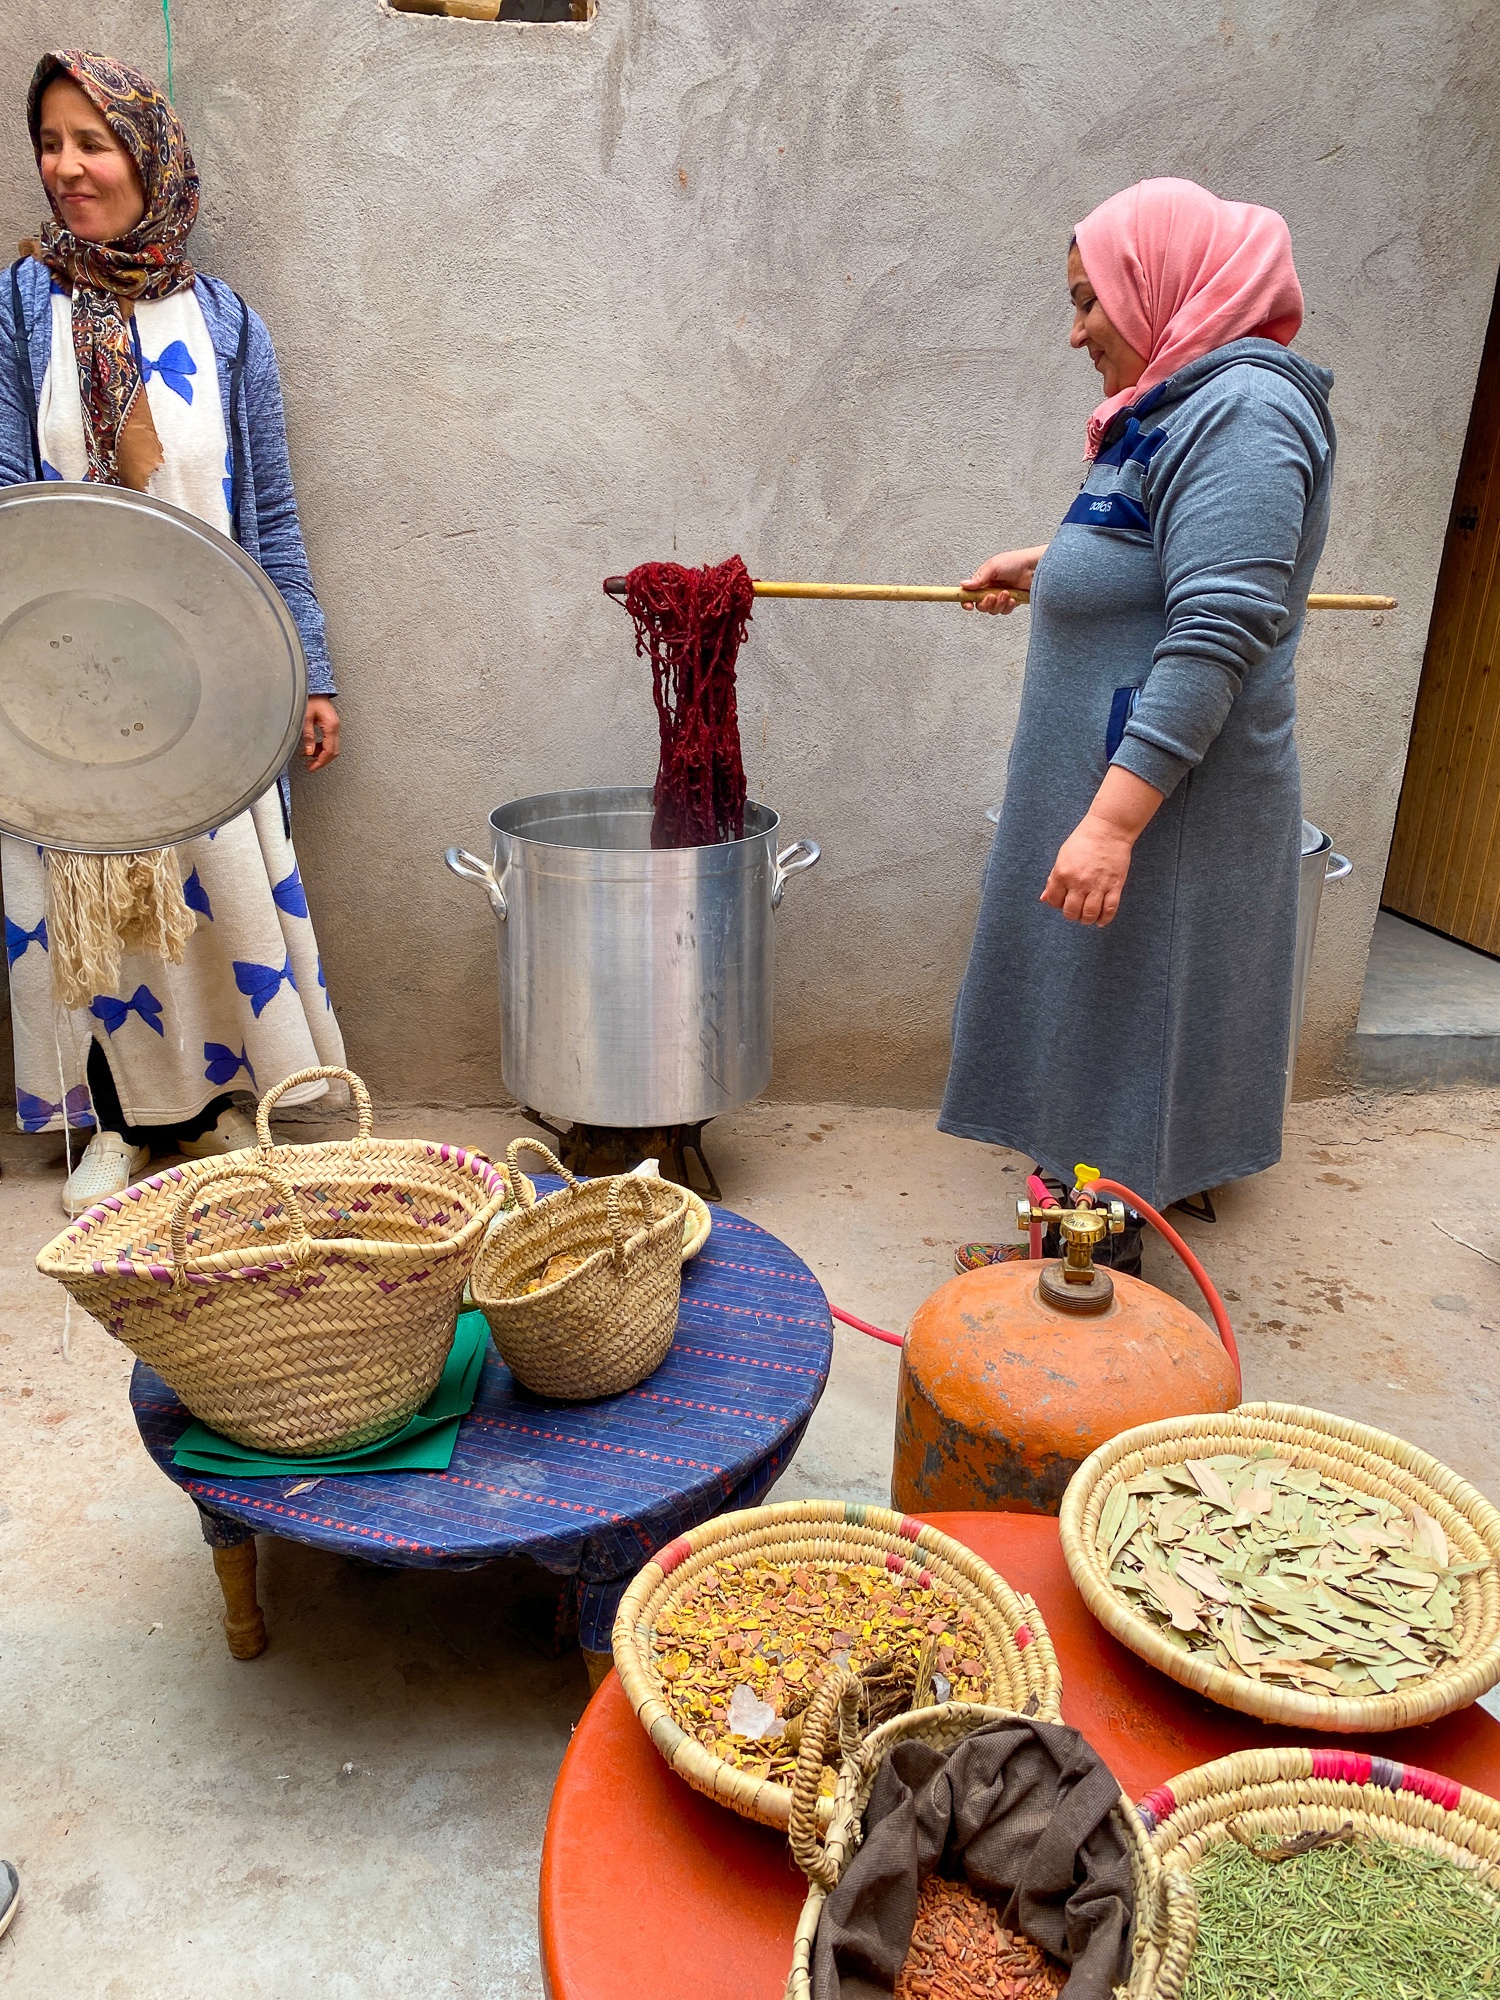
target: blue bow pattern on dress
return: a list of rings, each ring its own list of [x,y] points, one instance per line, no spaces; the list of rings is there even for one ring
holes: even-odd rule
[[[173,340],[154,361],[141,352],[139,356],[139,365],[143,385],[148,384],[153,374],[159,376],[167,386],[189,405],[193,402],[193,384],[189,378],[197,374],[197,367],[189,349],[182,340]]]
[[[63,480],[63,474],[43,457],[42,464],[43,480],[59,481]]]
[[[273,899],[280,910],[285,914],[306,919],[310,912],[298,868],[295,864],[290,874],[274,885],[272,892]]]
[[[44,952],[50,950],[45,915],[32,930],[28,931],[16,924],[7,916],[5,920],[5,940],[8,965],[13,966],[27,951],[32,943],[39,944]]]
[[[284,980],[296,992],[296,983],[288,955],[281,969],[252,962],[233,961],[232,965],[239,991],[251,1000],[252,1014],[257,1018],[275,998]]]
[[[204,916],[212,923],[213,915],[210,899],[195,867],[183,884],[183,898],[188,907]]]
[[[331,1009],[331,998],[328,993],[326,979],[321,960],[320,952],[317,961],[317,981],[324,994],[325,1006]]]
[[[63,1103],[50,1103],[21,1089],[17,1089],[17,1113],[22,1129],[33,1133],[45,1130],[53,1118],[66,1111],[68,1124],[77,1127],[94,1126],[96,1122],[92,1109],[90,1094],[86,1086],[81,1084],[70,1088]]]
[[[207,1041],[203,1046],[206,1061],[205,1076],[208,1081],[221,1088],[229,1084],[241,1069],[247,1074],[252,1088],[256,1088],[254,1071],[243,1045],[238,1056],[226,1045]]]
[[[142,1022],[164,1038],[162,1019],[163,1003],[142,983],[128,1001],[108,996],[97,996],[88,1010],[92,1016],[99,1020],[109,1035],[113,1036],[124,1023],[131,1012],[135,1012]]]
[[[225,475],[222,484],[226,509],[232,516],[234,510],[233,451],[232,444],[226,451],[224,465]]]

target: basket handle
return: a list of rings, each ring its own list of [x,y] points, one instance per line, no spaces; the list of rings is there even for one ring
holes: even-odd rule
[[[858,1711],[862,1685],[856,1674],[844,1669],[831,1674],[816,1691],[804,1713],[796,1770],[792,1780],[788,1838],[794,1858],[809,1880],[829,1890],[835,1886],[838,1872],[819,1835],[818,1812],[823,1767],[829,1761],[836,1729],[841,1754],[849,1755],[859,1744]]]
[[[190,1270],[198,1269],[198,1261],[188,1258],[186,1240],[187,1215],[206,1185],[229,1179],[258,1181],[273,1190],[283,1204],[296,1232],[287,1247],[300,1269],[314,1253],[315,1245],[295,1186],[282,1168],[273,1161],[243,1154],[237,1159],[228,1156],[197,1172],[174,1206],[170,1224],[174,1287],[183,1285]]]
[[[1154,1991],[1155,2000],[1179,2000],[1185,1985],[1198,1929],[1198,1893],[1196,1883],[1186,1870],[1168,1866],[1160,1871],[1152,1935],[1162,1950]]]
[[[540,1156],[547,1164],[547,1170],[561,1178],[570,1188],[576,1189],[580,1184],[576,1176],[566,1169],[545,1143],[529,1135],[523,1135],[511,1141],[506,1150],[506,1164],[512,1171],[517,1199],[522,1207],[533,1206],[534,1193],[528,1193],[527,1184],[518,1167],[516,1157],[520,1151],[529,1150]]]
[[[353,1145],[369,1141],[373,1133],[373,1110],[368,1090],[362,1079],[348,1069],[337,1066],[314,1066],[294,1072],[267,1090],[256,1108],[256,1127],[258,1144],[263,1153],[270,1152],[274,1144],[269,1123],[270,1112],[285,1092],[304,1083],[318,1079],[341,1080],[347,1084],[355,1101],[358,1117],[358,1133]]]
[[[656,1221],[654,1202],[647,1181],[634,1175],[622,1175],[612,1179],[607,1190],[606,1211],[613,1243],[613,1261],[617,1267],[622,1262],[626,1252],[628,1237],[620,1206],[622,1190],[633,1189],[639,1197],[643,1226],[648,1230]]]

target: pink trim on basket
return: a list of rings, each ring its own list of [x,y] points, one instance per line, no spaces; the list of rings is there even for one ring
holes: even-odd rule
[[[1163,1786],[1150,1792],[1138,1803],[1137,1810],[1149,1833],[1154,1832],[1159,1824],[1173,1813],[1177,1804],[1170,1787]]]
[[[1370,1783],[1372,1760],[1368,1754],[1349,1751],[1331,1750],[1315,1750],[1311,1752],[1313,1778],[1362,1785]]]
[[[1014,1640],[1017,1650],[1023,1650],[1032,1643],[1033,1636],[1028,1625],[1024,1623],[1017,1626],[1014,1635]]]
[[[918,1541],[923,1523],[908,1515],[903,1515],[898,1526],[898,1533],[903,1537],[913,1542]]]
[[[1425,1769],[1356,1752],[1325,1750],[1311,1751],[1313,1778],[1362,1785],[1374,1784],[1388,1790],[1413,1792],[1447,1809],[1456,1809],[1460,1804],[1463,1788],[1457,1781]]]
[[[1449,1809],[1456,1809],[1460,1803],[1463,1789],[1456,1781],[1418,1767],[1407,1766],[1402,1770],[1402,1789],[1416,1792],[1434,1803]]]
[[[670,1575],[687,1557],[691,1553],[688,1537],[679,1537],[657,1554],[655,1560],[663,1575]]]

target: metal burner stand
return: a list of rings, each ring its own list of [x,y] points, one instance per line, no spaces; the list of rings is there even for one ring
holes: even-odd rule
[[[710,1120],[653,1128],[619,1128],[576,1123],[562,1129],[531,1108],[522,1106],[524,1116],[555,1139],[557,1155],[568,1171],[587,1176],[627,1173],[644,1158],[657,1158],[664,1178],[691,1189],[686,1155],[694,1154],[706,1185],[696,1191],[715,1201],[722,1200],[721,1190],[703,1150],[702,1135]]]

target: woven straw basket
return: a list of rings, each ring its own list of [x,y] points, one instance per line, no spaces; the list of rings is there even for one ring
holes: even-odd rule
[[[112,1334],[156,1370],[197,1418],[243,1445],[278,1453],[316,1455],[356,1448],[397,1430],[432,1395],[450,1350],[461,1292],[485,1230],[512,1198],[507,1175],[482,1156],[445,1143],[374,1138],[371,1102],[362,1080],[342,1068],[310,1068],[288,1077],[264,1096],[257,1110],[258,1149],[230,1153],[208,1165],[170,1168],[93,1207],[45,1247],[36,1261]],[[276,1146],[271,1139],[268,1113],[283,1091],[322,1077],[347,1082],[359,1109],[357,1138],[303,1146]]]
[[[703,1746],[676,1721],[652,1646],[656,1623],[707,1568],[729,1561],[881,1563],[920,1588],[933,1579],[944,1583],[974,1614],[989,1688],[997,1701],[1014,1710],[1057,1720],[1061,1681],[1049,1634],[1032,1600],[1018,1595],[971,1550],[907,1515],[854,1503],[810,1500],[781,1503],[718,1516],[674,1541],[639,1572],[621,1602],[613,1630],[613,1656],[625,1693],[658,1750],[689,1785],[749,1819],[780,1828],[790,1824],[791,1788],[741,1770]],[[825,1823],[832,1813],[832,1801],[824,1797],[818,1810]]]
[[[839,1881],[862,1838],[862,1818],[882,1760],[897,1743],[915,1738],[943,1751],[990,1723],[1012,1719],[1010,1710],[955,1702],[898,1715],[859,1740],[854,1713],[859,1684],[852,1675],[824,1684],[810,1704],[793,1787],[789,1839],[793,1854],[809,1881],[809,1892],[797,1925],[786,2000],[811,2000],[811,1971],[814,1942],[824,1900]],[[1129,1851],[1135,1906],[1131,1972],[1125,1985],[1115,1991],[1124,2000],[1176,2000],[1182,1990],[1197,1934],[1197,1896],[1189,1874],[1161,1868],[1137,1811],[1123,1795],[1112,1814]],[[826,1837],[818,1839],[817,1789],[836,1734],[843,1752]]]
[[[1192,1770],[1147,1795],[1137,1808],[1167,1877],[1191,1873],[1218,1844],[1238,1834],[1255,1841],[1285,1842],[1303,1833],[1353,1828],[1356,1835],[1382,1839],[1441,1857],[1474,1874],[1490,1890],[1500,1892],[1500,1802],[1427,1770],[1348,1751],[1299,1748],[1245,1750]]]
[[[519,1151],[535,1151],[567,1185],[539,1201],[522,1187],[517,1215],[485,1241],[470,1277],[473,1300],[485,1315],[500,1354],[518,1381],[540,1397],[581,1401],[621,1394],[652,1374],[666,1356],[675,1334],[686,1233],[692,1215],[683,1190],[666,1181],[626,1175],[584,1182],[572,1176],[540,1141],[524,1136],[511,1143],[506,1157],[514,1175]],[[522,1294],[520,1287],[559,1254],[583,1255],[584,1264],[534,1293]]]
[[[1077,1470],[1064,1496],[1060,1519],[1061,1545],[1074,1581],[1094,1616],[1121,1642],[1177,1681],[1230,1708],[1276,1723],[1334,1732],[1385,1732],[1427,1723],[1475,1701],[1500,1681],[1500,1514],[1477,1491],[1429,1455],[1386,1433],[1308,1408],[1254,1402],[1222,1414],[1184,1416],[1128,1430],[1095,1451]],[[1420,1506],[1438,1521],[1460,1561],[1486,1561],[1490,1566],[1462,1579],[1453,1632],[1462,1652],[1392,1693],[1375,1696],[1317,1695],[1264,1683],[1221,1667],[1207,1654],[1189,1654],[1173,1646],[1111,1585],[1094,1537],[1110,1490],[1151,1467],[1224,1453],[1249,1454],[1262,1444],[1274,1445],[1277,1456],[1381,1499]]]

